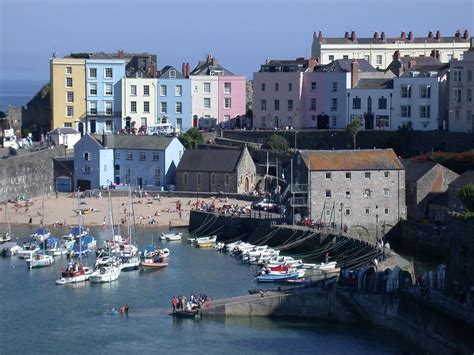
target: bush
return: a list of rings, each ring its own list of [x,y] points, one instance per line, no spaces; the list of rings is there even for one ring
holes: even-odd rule
[[[468,170],[474,169],[474,150],[457,153],[452,153],[440,152],[440,151],[428,153],[417,157],[413,157],[413,159],[424,161],[429,161],[438,163],[455,172],[459,174],[462,174]]]
[[[200,144],[204,143],[204,137],[200,131],[197,128],[193,127],[179,137],[180,142],[188,149],[192,149],[196,147],[199,143]]]
[[[269,138],[266,143],[267,148],[268,148],[275,151],[283,151],[283,152],[288,150],[288,143],[286,139],[282,136],[277,134],[272,134]]]
[[[474,212],[474,184],[467,184],[460,189],[458,193],[460,199],[467,211]]]

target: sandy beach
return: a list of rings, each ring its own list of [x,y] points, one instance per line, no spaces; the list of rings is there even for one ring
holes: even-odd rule
[[[7,207],[8,219],[11,224],[27,224],[31,221],[31,225],[40,225],[43,220],[43,226],[70,226],[80,223],[76,211],[78,207],[78,200],[70,194],[59,194],[57,198],[54,194],[44,198],[44,217],[43,213],[43,197],[31,198],[29,206],[24,202],[8,203]],[[151,227],[168,227],[170,220],[173,227],[188,226],[190,211],[197,198],[162,197],[158,200],[145,197],[140,198],[136,197],[132,199],[136,226]],[[84,214],[84,226],[97,226],[108,224],[109,207],[108,209],[108,197],[97,198],[92,197],[81,199],[81,209],[87,209],[92,211]],[[115,224],[120,223],[127,226],[127,218],[129,207],[128,197],[111,197]],[[217,209],[225,204],[237,204],[244,207],[248,202],[230,199],[226,202],[215,197],[214,202]],[[5,217],[2,204],[0,216],[0,223],[5,223]],[[199,202],[204,201],[210,204],[214,199],[208,198],[199,198]],[[177,202],[181,202],[181,215],[177,208]]]

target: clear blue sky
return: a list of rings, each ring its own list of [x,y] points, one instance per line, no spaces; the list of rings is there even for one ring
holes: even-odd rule
[[[425,36],[429,30],[440,30],[443,35],[453,35],[456,29],[469,29],[472,35],[474,24],[474,0],[376,0],[159,0],[0,0],[0,79],[30,79],[49,80],[49,59],[55,50],[61,57],[71,52],[115,51],[122,47],[127,51],[146,51],[157,54],[159,68],[169,64],[180,68],[183,61],[190,62],[191,69],[209,51],[233,72],[243,74],[250,78],[266,58],[283,59],[309,55],[313,31],[322,30],[325,36],[342,36],[345,31],[356,30],[359,36],[371,36],[374,31],[384,31],[389,35],[399,35],[401,31],[414,31],[415,36]]]

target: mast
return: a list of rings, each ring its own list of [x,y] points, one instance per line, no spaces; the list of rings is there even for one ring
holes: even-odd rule
[[[132,209],[133,207],[131,199],[131,185],[129,185],[129,201],[128,218],[128,241],[130,245],[132,240],[131,234],[132,235],[131,219],[132,213]]]
[[[77,191],[78,201],[78,205],[79,223],[79,260],[82,260],[82,235],[83,223],[83,219],[82,212],[80,208],[80,192],[79,187]]]

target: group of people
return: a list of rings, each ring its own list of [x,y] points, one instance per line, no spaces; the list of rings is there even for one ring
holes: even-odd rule
[[[174,296],[173,297],[171,302],[172,306],[174,312],[182,310],[183,311],[192,311],[200,309],[205,303],[209,301],[208,295],[203,294],[199,294],[198,298],[192,292],[188,300],[185,295],[179,295],[178,297]]]

